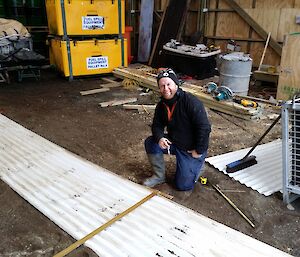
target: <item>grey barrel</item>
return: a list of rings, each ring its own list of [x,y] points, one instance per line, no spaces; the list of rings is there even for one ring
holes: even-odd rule
[[[241,52],[234,52],[232,53],[223,55],[219,57],[219,74],[220,72],[219,81],[219,85],[229,87],[233,92],[237,94],[246,96],[248,94],[250,77],[251,75],[252,64],[252,60],[249,55],[245,54]]]

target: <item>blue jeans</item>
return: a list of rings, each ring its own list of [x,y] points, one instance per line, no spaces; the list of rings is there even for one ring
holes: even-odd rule
[[[175,144],[171,144],[170,149],[170,154],[175,155],[176,157],[176,165],[175,184],[178,190],[186,191],[188,190],[192,190],[199,177],[201,172],[204,165],[205,159],[207,152],[203,153],[200,158],[194,158],[191,153],[178,148]],[[167,149],[161,149],[159,145],[155,142],[152,135],[145,140],[145,149],[147,154],[168,154]]]

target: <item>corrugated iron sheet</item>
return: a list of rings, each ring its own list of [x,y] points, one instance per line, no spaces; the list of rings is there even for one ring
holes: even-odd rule
[[[243,158],[251,148],[249,148],[212,157],[205,160],[216,168],[234,179],[266,196],[268,196],[278,191],[282,190],[282,140],[275,140],[273,142],[257,146],[251,155],[255,155],[258,163],[252,166],[242,170],[232,173],[227,174],[226,169],[226,165],[230,163],[238,160]]]
[[[26,129],[0,114],[0,177],[18,193],[50,219],[76,239],[80,239],[128,208],[149,194],[149,190],[142,186],[126,180],[73,154]],[[269,257],[291,256],[261,242],[214,221],[162,197],[156,196],[85,243],[101,257],[113,257],[134,256],[138,257],[157,256],[179,256],[183,257],[208,256],[238,257],[243,256]]]

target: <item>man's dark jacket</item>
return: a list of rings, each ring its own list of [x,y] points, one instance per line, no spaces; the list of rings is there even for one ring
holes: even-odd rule
[[[206,111],[201,101],[191,94],[183,91],[182,89],[178,88],[176,94],[172,100],[166,100],[162,97],[155,110],[152,127],[152,133],[157,144],[161,138],[164,137],[164,130],[167,126],[168,137],[171,142],[179,148],[183,150],[196,150],[198,154],[201,154],[208,149],[209,135],[211,130],[211,126],[207,117]],[[176,101],[176,105],[170,121],[168,121],[167,104],[171,110],[172,106]]]

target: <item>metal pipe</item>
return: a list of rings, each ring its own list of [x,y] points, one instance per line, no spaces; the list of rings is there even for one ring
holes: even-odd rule
[[[71,54],[70,45],[70,41],[68,37],[67,30],[66,15],[64,5],[64,0],[61,0],[60,3],[61,3],[62,21],[64,36],[63,35],[63,40],[66,40],[67,50],[68,61],[69,73],[69,81],[72,81],[73,79],[72,61]]]

